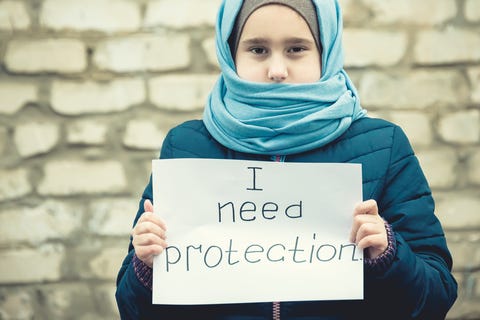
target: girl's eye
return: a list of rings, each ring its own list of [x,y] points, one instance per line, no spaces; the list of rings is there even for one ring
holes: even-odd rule
[[[268,53],[266,52],[268,51],[264,48],[260,47],[253,47],[255,48],[250,48],[250,50],[249,51],[256,55],[260,55]]]
[[[288,52],[291,53],[300,53],[306,50],[304,47],[293,47],[289,49]]]

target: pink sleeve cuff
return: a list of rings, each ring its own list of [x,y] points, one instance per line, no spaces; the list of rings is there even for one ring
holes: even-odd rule
[[[368,258],[365,258],[365,265],[367,269],[376,273],[382,273],[386,271],[391,265],[395,257],[397,248],[396,244],[396,240],[392,229],[390,225],[385,220],[385,226],[387,234],[388,244],[387,248],[382,254],[377,257],[372,259]]]
[[[134,254],[132,261],[134,270],[137,277],[140,282],[147,288],[151,290],[152,290],[152,286],[153,272],[152,268],[147,265],[142,261]]]

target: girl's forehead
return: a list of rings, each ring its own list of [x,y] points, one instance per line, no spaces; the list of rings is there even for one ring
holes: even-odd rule
[[[284,9],[288,9],[292,11],[305,21],[312,35],[318,49],[322,52],[322,47],[321,43],[319,25],[316,6],[311,0],[244,0],[236,16],[234,24],[228,41],[233,55],[236,52],[241,35],[244,28],[245,24],[252,14],[258,10],[275,10],[274,8],[282,7]],[[284,23],[279,15],[274,23],[277,25]]]
[[[313,36],[307,23],[300,14],[294,10],[286,6],[275,4],[268,4],[270,5],[263,6],[254,11],[247,20],[240,36],[241,39],[249,38],[256,39],[270,39],[278,37],[301,40],[302,39],[310,39],[314,41]]]

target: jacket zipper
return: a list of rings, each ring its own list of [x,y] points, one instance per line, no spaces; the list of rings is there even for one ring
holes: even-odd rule
[[[274,155],[276,156],[272,156],[271,159],[272,161],[279,162],[285,162],[286,156],[284,155]]]
[[[273,320],[279,320],[281,319],[280,314],[280,302],[273,302]]]
[[[281,320],[281,307],[280,302],[273,302],[272,305],[272,316],[273,320]],[[285,162],[285,156],[284,156],[277,155],[272,157],[272,160],[276,162]]]

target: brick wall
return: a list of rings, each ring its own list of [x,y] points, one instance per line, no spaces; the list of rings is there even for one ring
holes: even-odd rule
[[[213,24],[219,0],[0,0],[0,319],[118,319],[114,298],[115,277],[124,255],[139,196],[148,179],[151,159],[157,157],[162,138],[170,127],[184,120],[201,116],[203,102],[218,74],[213,39]],[[449,319],[480,319],[480,95],[480,0],[344,0],[346,67],[360,92],[363,106],[374,116],[381,116],[400,124],[408,134],[429,179],[437,202],[437,213],[444,225],[455,262],[454,273],[460,285],[458,301],[449,315]]]

